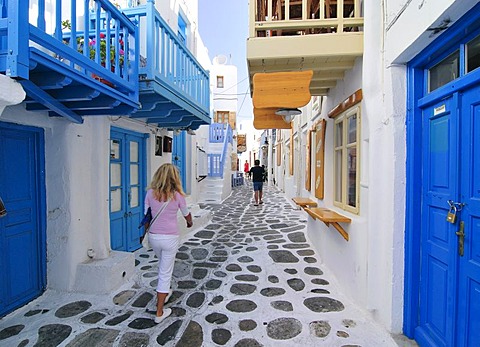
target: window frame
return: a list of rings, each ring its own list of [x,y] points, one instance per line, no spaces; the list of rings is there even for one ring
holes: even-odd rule
[[[219,88],[223,88],[221,89],[225,88],[224,80],[224,76],[222,75],[217,75],[216,78],[216,87]],[[222,81],[221,82],[221,83],[218,82]]]
[[[215,123],[225,124],[229,124],[230,112],[228,111],[223,111],[217,110],[215,116]],[[226,116],[226,120],[225,118]]]
[[[361,118],[361,109],[360,105],[355,105],[338,115],[335,119],[333,133],[334,131],[333,148],[333,204],[338,207],[344,210],[358,215],[360,211],[360,142]],[[355,207],[348,204],[348,150],[351,148],[356,148],[355,185]],[[341,164],[342,172],[341,182],[340,182],[342,190],[341,195],[341,199],[337,200],[336,195],[339,176],[337,173],[337,151],[342,150]],[[348,143],[348,120],[356,114],[356,127],[355,142]],[[337,126],[342,122],[342,141],[340,146],[337,146]]]

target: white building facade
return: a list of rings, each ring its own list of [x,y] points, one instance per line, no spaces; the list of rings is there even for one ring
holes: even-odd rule
[[[308,224],[308,235],[326,266],[331,269],[345,291],[393,334],[403,333],[423,346],[475,346],[480,343],[478,319],[480,315],[479,296],[480,281],[478,232],[480,209],[477,184],[479,158],[474,154],[478,149],[478,111],[480,76],[479,1],[414,1],[363,2],[363,53],[325,93],[318,93],[292,122],[292,130],[277,130],[276,142],[271,144],[277,186],[291,198],[308,198],[312,206],[304,206]],[[319,83],[315,75],[323,67],[321,62],[305,67],[314,69],[312,83]],[[270,48],[265,43],[265,51],[252,53],[251,72],[256,70],[254,59]],[[313,209],[313,203],[331,213]],[[265,28],[279,29],[274,21]],[[266,71],[276,72],[275,67],[266,66]],[[251,35],[251,47],[257,47]]]
[[[33,232],[27,235],[20,232],[9,239],[2,239],[2,272],[13,294],[3,301],[8,303],[0,308],[0,315],[4,315],[40,294],[47,288],[63,291],[75,291],[97,293],[108,293],[129,280],[135,268],[133,251],[141,247],[139,237],[143,230],[138,229],[139,218],[143,217],[143,201],[147,186],[157,168],[164,163],[184,161],[182,175],[190,206],[199,224],[204,217],[196,204],[201,184],[197,184],[199,173],[196,136],[183,131],[179,134],[173,130],[145,120],[116,114],[111,116],[84,117],[83,124],[75,124],[62,117],[50,117],[48,111],[28,111],[22,87],[11,78],[2,77],[2,112],[0,116],[0,139],[2,151],[0,162],[1,185],[0,196],[6,204],[7,214],[0,222],[1,233],[7,238],[10,226],[22,223],[29,208],[28,226]],[[197,1],[171,2],[158,1],[155,5],[174,32],[183,31],[187,48],[205,63],[207,53],[197,30],[198,12]],[[178,136],[184,141],[182,157],[176,159],[175,142]],[[116,213],[126,205],[130,206],[130,212],[117,218]],[[31,280],[18,281],[18,272]],[[24,288],[13,288],[19,283],[27,283]],[[125,176],[130,180],[127,186],[122,183]],[[14,259],[26,259],[21,265]],[[180,26],[177,21],[181,17],[185,20]],[[25,271],[22,264],[32,272]]]

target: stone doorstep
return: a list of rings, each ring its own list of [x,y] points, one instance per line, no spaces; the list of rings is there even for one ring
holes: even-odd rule
[[[110,256],[104,259],[96,259],[88,260],[77,265],[74,291],[91,294],[107,294],[118,289],[121,286],[128,282],[135,271],[135,255],[130,252],[111,251]]]

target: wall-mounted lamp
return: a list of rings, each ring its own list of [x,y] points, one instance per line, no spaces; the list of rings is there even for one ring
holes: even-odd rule
[[[192,135],[196,135],[196,132],[190,128],[187,128],[187,134]]]
[[[277,115],[278,115],[282,116],[283,120],[288,123],[290,123],[292,120],[294,116],[302,114],[301,113],[301,111],[297,108],[280,108],[274,113]]]

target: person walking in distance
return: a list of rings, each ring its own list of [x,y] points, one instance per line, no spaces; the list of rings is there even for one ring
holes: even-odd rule
[[[258,159],[254,161],[254,165],[250,170],[250,174],[252,178],[254,193],[255,202],[254,206],[258,206],[259,204],[263,204],[263,184],[265,171],[263,167],[260,166],[260,162]]]
[[[250,170],[249,163],[247,160],[244,165],[244,171],[245,179],[249,178],[250,175],[249,170]]]
[[[159,215],[151,225],[148,231],[148,237],[149,243],[158,259],[158,283],[156,288],[157,296],[157,307],[155,321],[157,324],[161,322],[171,314],[172,310],[169,308],[164,309],[164,305],[168,300],[173,292],[170,288],[175,259],[179,243],[179,232],[177,220],[177,212],[180,210],[186,221],[188,229],[193,226],[192,216],[187,207],[179,173],[177,168],[173,164],[167,163],[160,166],[155,173],[146,195],[144,207],[146,212],[150,206],[153,216]]]

